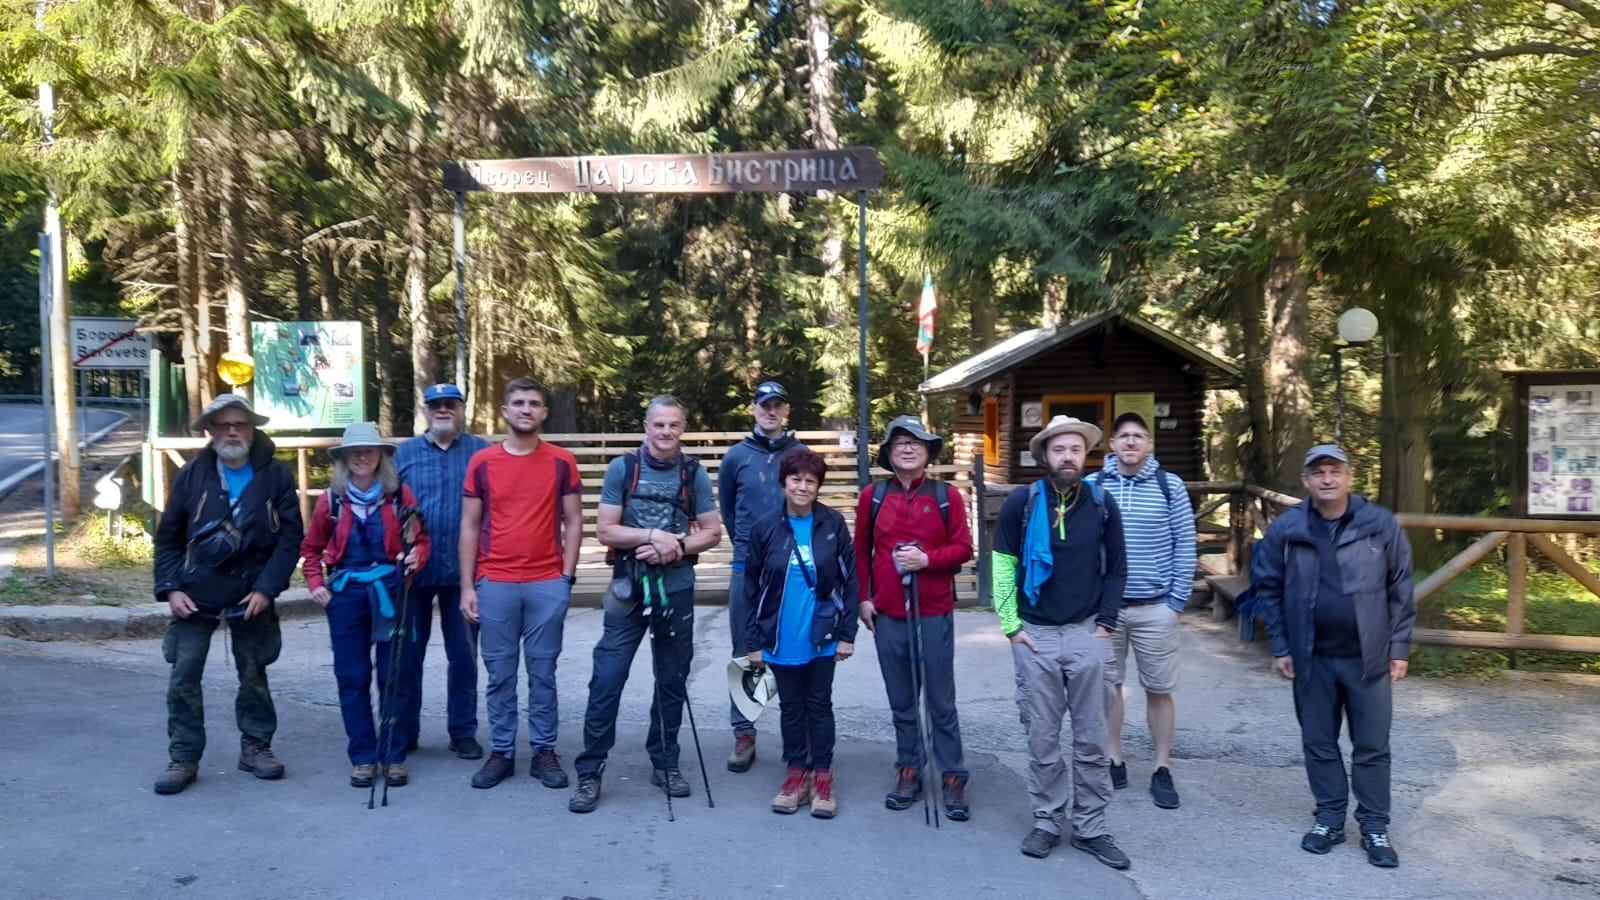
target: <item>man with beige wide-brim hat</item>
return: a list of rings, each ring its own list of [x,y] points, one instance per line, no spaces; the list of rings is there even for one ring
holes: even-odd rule
[[[1098,426],[1067,415],[1059,415],[1052,418],[1043,430],[1039,432],[1030,439],[1029,448],[1037,466],[1044,467],[1045,448],[1051,438],[1064,433],[1072,433],[1080,435],[1083,439],[1088,452],[1092,452],[1103,441],[1103,432]]]
[[[191,426],[209,433],[210,441],[175,477],[154,537],[154,588],[156,599],[167,603],[173,615],[162,648],[172,667],[167,697],[170,763],[153,784],[156,794],[177,794],[196,780],[206,741],[202,679],[212,634],[226,620],[239,679],[235,715],[241,738],[238,767],[262,779],[281,779],[286,768],[270,746],[278,723],[265,670],[280,655],[281,635],[273,600],[288,586],[303,533],[295,482],[285,466],[274,459],[275,445],[257,427],[267,422],[243,396],[227,393],[214,397]]]

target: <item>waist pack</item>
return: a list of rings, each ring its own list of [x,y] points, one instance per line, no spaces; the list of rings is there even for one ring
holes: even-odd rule
[[[191,560],[211,569],[223,569],[239,555],[244,545],[244,533],[228,517],[205,524],[190,537],[189,548]]]

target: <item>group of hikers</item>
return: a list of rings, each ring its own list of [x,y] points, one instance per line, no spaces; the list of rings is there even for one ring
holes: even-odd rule
[[[583,534],[582,481],[574,455],[541,437],[552,399],[540,381],[518,377],[504,388],[505,439],[495,445],[465,432],[465,394],[453,383],[426,389],[427,431],[395,447],[370,423],[352,423],[334,448],[330,482],[303,523],[295,485],[247,398],[220,394],[192,425],[211,439],[176,477],[155,537],[155,595],[173,611],[162,651],[172,668],[168,694],[169,764],[154,783],[156,793],[176,794],[195,781],[206,742],[200,680],[214,629],[227,624],[238,675],[239,768],[266,780],[283,777],[284,764],[271,747],[278,723],[265,672],[282,647],[275,602],[299,561],[314,601],[325,607],[353,787],[402,787],[419,737],[423,663],[436,607],[447,664],[448,750],[463,759],[483,759],[477,724],[478,658],[483,660],[489,746],[471,786],[490,789],[516,772],[519,668],[526,664],[529,774],[554,790],[571,784],[557,747],[559,717],[556,670]],[[670,798],[690,796],[678,744],[693,650],[696,561],[730,534],[733,548],[728,606],[731,665],[777,684],[784,777],[771,809],[831,819],[836,813],[832,688],[837,664],[852,658],[860,624],[873,636],[895,735],[894,779],[884,806],[901,811],[921,800],[955,822],[971,818],[955,685],[954,578],[974,552],[961,492],[927,474],[945,443],[914,415],[890,421],[875,460],[890,475],[861,489],[852,533],[841,513],[819,500],[828,464],[786,429],[791,397],[771,380],[753,393],[753,430],[720,461],[716,489],[705,467],[680,445],[688,417],[681,402],[664,394],[646,404],[643,445],[607,465],[594,528],[612,567],[568,808],[578,814],[596,809],[630,664],[645,636],[651,637],[652,693],[646,748],[654,785]],[[1122,743],[1125,674],[1131,657],[1142,687],[1153,755],[1149,792],[1157,808],[1180,806],[1171,767],[1180,640],[1178,616],[1188,601],[1195,570],[1196,522],[1184,481],[1157,462],[1150,423],[1133,411],[1115,417],[1100,470],[1087,470],[1105,435],[1097,424],[1056,415],[1028,445],[1046,477],[1010,492],[998,515],[990,564],[997,622],[1011,644],[1033,822],[1020,851],[1042,859],[1069,833],[1071,845],[1116,869],[1131,865],[1105,820],[1112,792],[1130,784]],[[1318,445],[1305,455],[1306,502],[1277,518],[1256,548],[1251,574],[1279,674],[1291,679],[1316,815],[1301,847],[1318,854],[1343,841],[1348,795],[1354,789],[1363,847],[1374,866],[1399,863],[1388,836],[1390,684],[1405,675],[1413,617],[1410,548],[1390,513],[1352,493],[1349,460],[1337,445]],[[730,700],[731,772],[751,771],[758,750],[755,723]],[[1345,720],[1354,747],[1348,776],[1337,740]],[[1070,718],[1070,762],[1060,739]]]

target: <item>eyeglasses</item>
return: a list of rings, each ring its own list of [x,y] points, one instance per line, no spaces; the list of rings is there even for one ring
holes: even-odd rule
[[[1142,443],[1148,440],[1148,436],[1143,434],[1133,433],[1123,433],[1115,436],[1114,440],[1125,443],[1137,444]]]
[[[446,399],[432,401],[425,404],[429,410],[448,409],[454,410],[460,407],[460,401],[453,399]]]
[[[891,450],[898,450],[913,447],[923,447],[923,442],[913,439],[897,440],[889,445]]]
[[[249,430],[253,427],[253,423],[246,421],[236,421],[226,422],[214,421],[208,424],[208,429],[216,433],[244,432]]]

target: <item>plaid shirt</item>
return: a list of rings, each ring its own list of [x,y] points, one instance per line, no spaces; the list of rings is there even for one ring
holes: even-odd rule
[[[441,449],[425,434],[412,438],[397,449],[394,461],[403,481],[415,494],[422,519],[432,540],[433,552],[425,565],[416,575],[414,583],[418,586],[451,588],[459,586],[460,578],[458,549],[464,481],[469,461],[475,453],[490,446],[488,442],[474,435],[462,433],[445,449]]]

